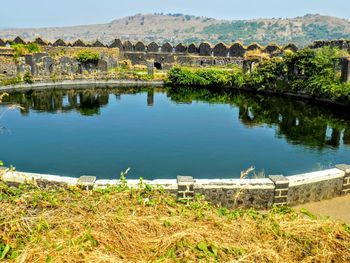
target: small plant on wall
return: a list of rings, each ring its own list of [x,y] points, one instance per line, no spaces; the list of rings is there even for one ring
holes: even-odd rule
[[[80,51],[76,56],[77,61],[81,62],[82,63],[90,63],[97,64],[99,60],[100,56],[101,55],[97,52],[92,51],[88,50],[82,50],[84,51]]]

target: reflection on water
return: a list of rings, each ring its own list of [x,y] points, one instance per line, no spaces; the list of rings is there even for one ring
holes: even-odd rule
[[[239,119],[247,128],[263,125],[268,125],[275,126],[279,129],[276,130],[277,136],[283,136],[291,143],[322,148],[326,146],[339,147],[342,140],[344,144],[350,145],[350,116],[349,112],[350,108],[326,104],[318,104],[307,101],[269,95],[266,96],[249,93],[228,93],[223,91],[214,93],[207,90],[201,90],[189,92],[182,90],[176,90],[170,93],[170,97],[178,102],[189,102],[193,100],[215,103],[219,102],[231,104],[239,108]]]
[[[253,128],[257,126],[266,125],[277,127],[276,132],[276,136],[285,137],[290,143],[322,148],[328,146],[337,148],[342,142],[348,146],[350,143],[350,119],[349,108],[337,106],[315,104],[307,101],[284,98],[276,96],[266,96],[243,92],[238,92],[199,90],[191,90],[177,89],[169,90],[157,89],[156,92],[166,92],[168,97],[173,101],[179,104],[189,104],[193,101],[199,101],[211,103],[223,103],[232,105],[239,108],[239,120],[248,128]],[[91,116],[100,114],[100,109],[108,104],[110,95],[114,94],[117,100],[121,100],[121,95],[130,94],[136,94],[142,92],[147,92],[147,106],[154,106],[154,94],[155,90],[152,88],[119,88],[114,89],[74,90],[64,91],[66,90],[34,91],[23,93],[14,93],[5,99],[5,103],[19,104],[22,107],[21,114],[26,115],[32,110],[43,112],[65,112],[76,111],[85,116]]]
[[[346,161],[350,148],[345,146],[350,145],[350,119],[349,108],[269,95],[266,96],[243,92],[199,90],[138,88],[115,88],[117,89],[59,90],[33,91],[13,93],[4,100],[4,104],[20,104],[22,120],[9,116],[8,121],[18,125],[23,122],[23,128],[32,131],[15,137],[0,137],[3,145],[13,146],[13,152],[0,150],[1,158],[6,159],[6,154],[11,154],[8,158],[15,163],[24,164],[19,168],[40,172],[48,167],[54,167],[51,172],[79,176],[79,162],[86,164],[86,173],[95,174],[99,168],[95,168],[91,156],[83,156],[87,151],[99,156],[100,164],[107,171],[101,175],[109,178],[111,169],[124,169],[130,162],[120,161],[120,166],[105,166],[104,161],[111,163],[115,160],[133,160],[140,176],[151,178],[168,177],[172,178],[180,173],[203,177],[225,177],[238,175],[241,170],[255,164],[269,171],[269,166],[273,167],[272,172],[292,172],[315,167],[318,163]],[[48,161],[45,167],[32,167],[32,162],[26,162],[18,157],[18,153],[26,146],[33,148],[35,144],[45,143],[52,143],[54,139],[62,141],[56,150],[60,150],[68,158],[52,164]],[[45,125],[45,119],[53,125],[51,113],[61,117],[57,120],[66,134],[57,133],[55,138],[34,138],[33,133],[48,132],[41,125]],[[100,127],[102,131],[96,138],[84,133],[96,128]],[[78,112],[80,127],[72,125],[77,119],[69,116]],[[107,116],[103,108],[113,108],[114,115]],[[268,135],[272,132],[277,140],[268,141]],[[229,126],[223,116],[229,116]],[[30,119],[34,122],[25,123],[24,119]],[[85,145],[85,136],[91,141]],[[97,154],[95,147],[102,146]],[[298,157],[305,159],[298,161],[293,160]],[[68,126],[73,126],[77,129],[73,131]],[[67,169],[62,171],[63,162]],[[295,165],[300,165],[300,170],[296,169]],[[243,128],[238,127],[236,123],[240,123]],[[40,122],[34,123],[40,116]],[[91,125],[92,119],[97,122]],[[117,124],[115,113],[119,119]],[[281,144],[281,140],[288,144]]]

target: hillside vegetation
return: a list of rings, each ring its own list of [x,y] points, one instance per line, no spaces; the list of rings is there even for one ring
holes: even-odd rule
[[[89,192],[78,188],[58,189],[40,189],[33,186],[22,186],[18,188],[12,188],[0,182],[0,259],[9,262],[183,262],[350,262],[350,226],[327,219],[319,219],[304,209],[300,214],[287,207],[275,208],[266,212],[258,212],[254,210],[231,210],[221,207],[213,207],[198,196],[195,201],[188,204],[176,202],[176,198],[158,189],[153,189],[140,181],[140,187],[136,189],[128,189],[124,183],[117,187]]]
[[[298,44],[300,46],[305,46],[316,40],[320,40],[344,38],[350,38],[350,21],[335,17],[317,15],[308,15],[301,17],[283,19],[279,18],[247,20],[236,20],[232,21],[186,15],[182,14],[139,14],[115,20],[107,24],[89,25],[69,27],[52,28],[8,29],[0,29],[0,38],[8,38],[12,39],[18,35],[26,39],[33,39],[40,36],[51,41],[61,38],[67,41],[74,41],[79,38],[88,41],[93,41],[98,39],[106,43],[110,42],[117,37],[126,40],[136,41],[141,40],[147,42],[155,41],[160,43],[167,42],[175,43],[184,42],[186,43],[208,41],[214,44],[221,41],[228,44],[238,40],[245,44],[249,44],[255,41],[265,45],[271,42],[275,42],[282,45],[291,42]]]

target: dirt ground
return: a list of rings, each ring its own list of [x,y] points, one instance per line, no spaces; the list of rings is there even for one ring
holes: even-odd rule
[[[328,216],[334,219],[337,219],[343,221],[348,224],[350,224],[350,195],[339,197],[329,200],[324,200],[319,202],[315,202],[301,205],[294,207],[298,212],[301,208],[305,208],[314,214],[320,216]]]

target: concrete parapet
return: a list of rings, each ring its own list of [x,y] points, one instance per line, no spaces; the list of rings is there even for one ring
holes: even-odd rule
[[[127,185],[132,188],[139,188],[146,184],[155,187],[159,187],[172,194],[176,195],[178,200],[188,202],[194,199],[196,194],[202,195],[209,202],[213,204],[230,208],[246,208],[267,209],[275,205],[297,205],[313,201],[318,201],[331,198],[349,193],[350,185],[350,165],[338,165],[332,169],[290,176],[276,175],[271,175],[267,178],[259,179],[195,179],[189,176],[179,176],[175,179],[143,180],[127,180]],[[93,176],[83,176],[79,178],[63,177],[59,176],[13,171],[7,168],[0,168],[0,179],[13,187],[22,184],[32,184],[43,188],[52,187],[59,187],[78,186],[88,190],[106,188],[112,186],[117,186],[121,184],[120,180],[98,180]]]

